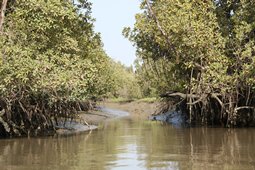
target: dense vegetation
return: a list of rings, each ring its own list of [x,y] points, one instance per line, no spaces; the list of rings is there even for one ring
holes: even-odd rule
[[[109,96],[120,95],[120,89],[124,86],[131,86],[136,81],[127,73],[126,69],[110,59],[103,50],[100,35],[93,30],[93,18],[91,18],[91,3],[85,0],[75,1],[49,0],[21,0],[17,1],[13,0],[2,0],[1,16],[0,55],[0,136],[35,135],[42,134],[55,131],[55,126],[60,119],[77,119],[77,111],[83,109],[89,109],[90,104],[89,100]],[[7,3],[5,11],[2,6]]]
[[[137,99],[143,97],[142,93],[141,92],[139,83],[137,80],[137,78],[132,66],[128,67],[124,65],[119,62],[113,62],[112,61],[111,66],[113,69],[111,76],[111,77],[114,81],[111,93],[108,95],[107,96],[107,97],[114,98],[118,98],[122,99],[129,100]]]
[[[130,67],[126,67],[110,59],[103,50],[100,34],[94,32],[93,18],[91,16],[91,3],[86,0],[69,1],[59,0],[0,0],[1,7],[0,24],[0,137],[8,136],[37,135],[55,131],[55,127],[61,119],[77,119],[77,111],[91,108],[90,100],[106,97],[138,98],[143,97],[153,97],[160,94],[182,111],[191,123],[210,124],[228,126],[255,126],[254,106],[255,102],[255,56],[255,2],[246,0],[217,0],[199,1],[177,0],[173,1],[165,0],[146,0],[141,3],[142,14],[136,14],[136,23],[133,29],[125,28],[123,34],[136,44],[138,57],[135,63],[135,71]]]
[[[141,5],[142,13],[136,15],[136,23],[134,29],[125,28],[123,32],[137,47],[137,53],[138,57],[137,64],[138,81],[144,85],[143,93],[148,95],[155,94],[159,94],[163,97],[171,98],[177,105],[181,103],[181,108],[186,115],[190,123],[197,123],[229,126],[254,126],[255,120],[254,106],[255,102],[255,66],[255,5],[254,1],[246,0],[213,0],[201,1],[179,0],[170,1],[168,0],[144,0]]]

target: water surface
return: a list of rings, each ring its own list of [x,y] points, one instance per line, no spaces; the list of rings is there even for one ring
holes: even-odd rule
[[[120,119],[115,119],[104,123],[98,130],[83,134],[61,137],[28,138],[16,139],[0,140],[0,170],[97,170],[136,170],[143,169],[184,170],[193,169],[204,170],[217,169],[232,170],[239,169],[243,170],[247,169],[255,169],[255,129],[234,129],[212,128],[179,128],[158,122],[137,120],[131,117],[123,117]]]

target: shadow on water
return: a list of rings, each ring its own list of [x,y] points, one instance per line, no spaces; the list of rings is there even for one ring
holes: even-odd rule
[[[128,116],[108,121],[101,125],[99,130],[79,135],[74,135],[66,137],[56,137],[0,140],[0,170],[45,170],[49,169],[60,170],[67,169],[82,170],[127,169],[133,169],[137,170],[142,169],[172,169],[176,170],[197,169],[232,169],[255,169],[255,129],[234,129],[212,128],[176,128],[171,125],[154,121],[137,121]]]

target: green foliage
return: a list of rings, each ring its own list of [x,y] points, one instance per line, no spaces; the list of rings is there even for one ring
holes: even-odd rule
[[[112,71],[111,74],[110,74],[113,79],[113,83],[112,94],[111,92],[112,97],[122,98],[131,99],[140,98],[141,96],[140,86],[139,85],[136,78],[132,68],[132,65],[131,67],[127,67],[118,62],[119,63],[117,63],[113,61],[111,63],[111,67]]]
[[[195,69],[196,65],[204,67],[216,61],[216,58],[222,62],[225,56],[221,52],[224,48],[224,41],[220,34],[218,27],[216,16],[213,13],[214,7],[212,3],[205,3],[185,1],[176,1],[175,3],[165,0],[157,1],[152,3],[154,12],[161,27],[166,33],[167,37],[163,36],[156,24],[152,16],[148,13],[149,11],[137,15],[137,21],[136,26],[132,33],[131,32],[129,38],[137,43],[139,57],[143,59],[145,65],[150,65],[148,60],[151,60],[152,65],[159,65],[158,63],[162,63],[159,69],[165,69],[161,74],[156,72],[157,76],[166,74],[166,81],[162,80],[161,82],[167,82],[164,87],[170,87],[174,90],[180,90],[181,85],[184,91],[187,87],[183,86],[183,81],[189,81],[189,76],[190,70]],[[171,85],[177,81],[181,81],[174,86]],[[160,90],[163,87],[158,86]]]
[[[24,86],[34,91],[46,90],[52,95],[55,91],[55,97],[63,97],[73,99],[81,98],[82,99],[87,98],[92,95],[98,94],[92,90],[97,83],[100,74],[105,68],[108,60],[101,48],[100,40],[97,34],[92,31],[92,23],[89,18],[85,18],[73,4],[67,1],[43,1],[45,0],[35,1],[31,0],[29,1],[20,1],[16,3],[15,11],[7,16],[8,21],[6,26],[7,34],[3,43],[2,50],[4,50],[3,56],[6,60],[1,69],[1,85],[7,87],[2,89],[2,94],[9,93],[10,89],[17,91]]]
[[[156,0],[154,1],[144,0],[141,5],[142,13],[136,15],[136,23],[134,29],[125,28],[123,34],[131,40],[137,47],[137,52],[139,59],[137,66],[139,82],[145,85],[144,94],[150,95],[149,89],[153,89],[156,94],[164,93],[170,91],[177,91],[187,94],[195,94],[201,97],[197,105],[187,104],[195,100],[189,98],[186,103],[190,109],[190,121],[195,111],[200,112],[195,115],[200,115],[201,121],[206,120],[205,115],[209,115],[208,120],[215,121],[214,115],[222,115],[220,120],[227,125],[246,124],[254,121],[250,113],[254,102],[254,92],[255,83],[254,79],[255,31],[255,5],[253,1],[244,0],[240,1],[219,0],[215,1],[200,1],[178,0],[174,1],[164,0]],[[220,108],[216,114],[213,110],[217,110],[207,103],[212,103],[216,101],[216,108]],[[212,98],[211,95],[216,93],[218,97]],[[241,114],[247,112],[250,114]]]
[[[50,0],[52,1],[38,0],[21,0],[13,3],[6,17],[5,30],[4,34],[0,35],[0,56],[1,60],[0,71],[0,86],[1,108],[5,110],[5,114],[2,117],[12,131],[8,131],[9,135],[16,135],[27,134],[31,132],[35,134],[46,129],[53,128],[52,118],[66,117],[71,117],[75,114],[78,107],[76,102],[93,98],[98,98],[107,94],[111,91],[113,81],[110,75],[110,60],[103,50],[99,34],[93,32],[93,20],[90,16],[91,10],[89,1],[80,1],[80,5],[75,5],[70,1]],[[0,133],[7,129],[0,124]]]

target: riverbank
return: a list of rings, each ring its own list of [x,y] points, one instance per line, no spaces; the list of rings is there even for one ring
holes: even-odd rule
[[[94,110],[91,110],[87,112],[82,112],[84,111],[79,112],[80,121],[72,123],[68,122],[63,128],[59,128],[57,131],[57,135],[75,134],[97,129],[99,125],[105,121],[118,117],[125,116],[129,115],[130,116],[135,119],[141,119],[143,120],[148,119],[149,116],[155,112],[157,108],[159,103],[155,102],[135,101],[127,102],[106,101],[98,103],[98,108]],[[110,108],[111,112],[108,112]],[[113,112],[114,110],[115,114]]]
[[[139,118],[144,119],[145,119],[156,111],[158,107],[159,103],[157,102],[149,102],[137,101],[125,102],[121,102],[103,101],[105,102],[101,102],[98,104],[100,107],[113,109],[121,111],[125,111],[129,113],[131,115],[130,116]],[[98,110],[93,110],[86,113],[82,113],[82,111],[80,115],[88,124],[94,125],[97,125],[108,119],[110,119],[116,117],[116,115],[113,115],[109,113],[102,111]]]
[[[77,135],[70,135],[67,137],[47,137],[0,140],[0,164],[1,170],[19,170],[52,169],[56,170],[71,169],[93,170],[112,169],[180,169],[184,170],[195,169],[201,170],[206,169],[213,170],[224,169],[232,169],[236,170],[243,169],[254,169],[255,161],[255,149],[254,145],[255,139],[255,129],[251,128],[235,129],[201,127],[187,128],[176,127],[165,123],[142,120],[136,120],[129,116],[126,118],[115,118],[106,120],[99,125],[99,129],[91,132],[87,132]],[[131,104],[120,104],[115,106],[124,108]],[[140,103],[134,105],[140,108]],[[147,107],[152,106],[145,104],[141,104]],[[131,110],[135,108],[126,108]]]
[[[158,109],[159,103],[160,102],[149,102],[143,101],[137,100],[139,101],[123,102],[114,102],[108,101],[100,103],[101,106],[114,109],[120,110],[124,111],[129,112],[130,116],[135,117],[141,119],[146,119]]]
[[[64,126],[63,124],[58,127],[57,126],[56,134],[59,135],[68,135],[77,134],[89,131],[98,129],[99,124],[108,119],[110,119],[114,117],[114,115],[112,115],[106,112],[101,111],[96,109],[97,110],[91,110],[86,112],[84,111],[80,111],[78,116],[79,118],[80,119],[73,122],[68,121]]]

